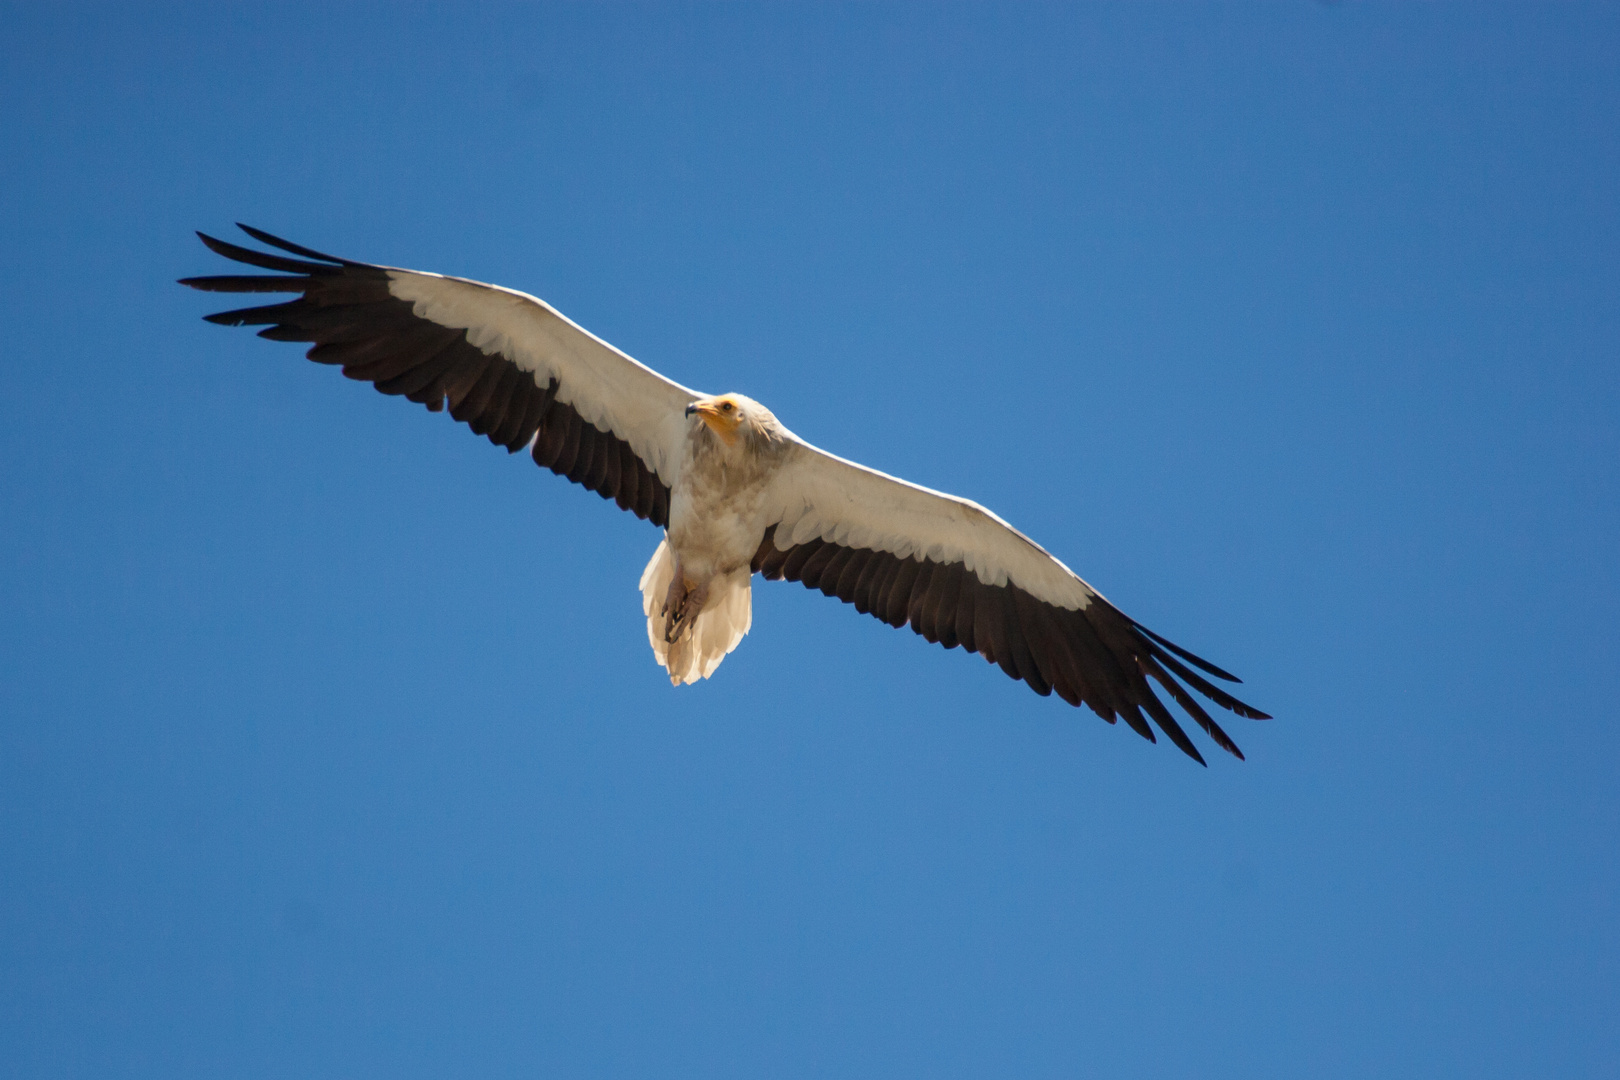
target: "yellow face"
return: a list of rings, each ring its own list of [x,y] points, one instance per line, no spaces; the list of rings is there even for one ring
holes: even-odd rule
[[[692,403],[686,411],[690,414],[694,413],[728,445],[734,445],[739,435],[742,413],[741,402],[731,395],[723,395],[712,398],[700,399]]]

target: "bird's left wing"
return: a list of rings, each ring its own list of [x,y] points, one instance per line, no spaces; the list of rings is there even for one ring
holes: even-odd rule
[[[1235,677],[1140,626],[1033,541],[979,504],[915,485],[837,457],[790,436],[792,444],[768,491],[771,524],[752,564],[766,578],[793,580],[837,598],[898,628],[907,625],[930,642],[977,652],[1044,696],[1055,691],[1072,706],[1087,705],[1110,723],[1120,716],[1143,737],[1155,741],[1144,712],[1186,753],[1202,763],[1202,757],[1148,682],[1157,682],[1222,748],[1241,758],[1240,750],[1181,683],[1240,716],[1268,718],[1208,681],[1191,667],[1234,682]]]
[[[264,325],[260,337],[310,343],[309,359],[341,366],[344,374],[455,417],[511,452],[531,447],[536,462],[660,526],[667,524],[670,492],[680,460],[685,406],[700,395],[661,376],[575,324],[534,296],[474,281],[351,261],[317,252],[242,225],[249,236],[298,258],[244,248],[198,233],[207,247],[227,258],[278,273],[186,278],[180,283],[206,291],[236,293],[300,293],[296,300],[209,315],[209,321],[226,325]]]

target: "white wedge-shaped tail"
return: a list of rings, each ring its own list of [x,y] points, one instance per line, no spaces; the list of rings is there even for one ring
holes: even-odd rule
[[[711,580],[706,601],[690,627],[672,643],[665,640],[667,617],[663,607],[674,572],[674,559],[667,540],[661,541],[640,580],[644,611],[648,620],[648,636],[657,662],[668,671],[672,684],[679,685],[709,678],[728,654],[735,649],[751,627],[751,569],[747,566]]]

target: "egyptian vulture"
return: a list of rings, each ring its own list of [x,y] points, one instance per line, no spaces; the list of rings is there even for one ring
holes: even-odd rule
[[[452,417],[511,452],[529,450],[535,461],[665,531],[639,582],[651,647],[675,686],[709,677],[751,627],[751,575],[794,581],[946,647],[978,653],[1043,696],[1053,694],[1156,741],[1148,717],[1190,758],[1205,760],[1149,683],[1157,683],[1221,748],[1242,759],[1240,750],[1187,688],[1242,717],[1268,718],[1199,674],[1236,682],[1233,676],[1135,622],[1037,544],[977,503],[918,486],[829,454],[795,436],[763,405],[738,393],[707,396],[673,382],[597,338],[534,296],[476,281],[338,259],[241,225],[251,237],[286,254],[252,250],[198,233],[206,247],[227,258],[274,273],[186,277],[180,284],[215,293],[299,293],[295,300],[206,315],[217,325],[262,325],[261,338],[312,344],[307,358]]]

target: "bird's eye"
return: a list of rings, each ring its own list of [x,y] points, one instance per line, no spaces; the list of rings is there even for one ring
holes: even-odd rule
[[[728,402],[724,402],[721,406],[722,411],[728,412],[732,411],[733,407],[732,403]]]

